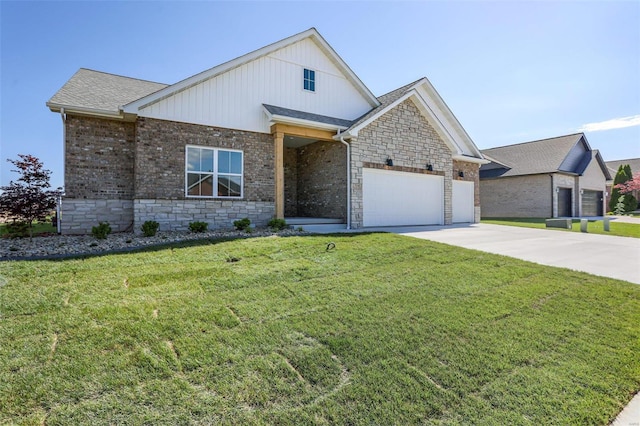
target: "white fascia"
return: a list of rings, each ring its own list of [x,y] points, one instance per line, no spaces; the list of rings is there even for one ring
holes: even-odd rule
[[[478,164],[482,165],[483,164],[487,164],[491,163],[491,161],[483,158],[471,157],[472,156],[461,155],[457,154],[459,155],[454,155],[452,156],[453,160],[463,161],[466,162]]]
[[[47,102],[45,106],[49,107],[52,112],[59,112],[64,109],[65,114],[70,114],[77,113],[77,114],[118,119],[122,119],[123,115],[119,112],[112,111],[108,110],[104,110],[65,105]]]

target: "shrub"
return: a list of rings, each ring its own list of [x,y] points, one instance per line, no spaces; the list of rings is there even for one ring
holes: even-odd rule
[[[95,238],[100,239],[106,239],[107,235],[111,233],[112,230],[108,222],[100,222],[98,226],[96,226],[92,227],[92,234]]]
[[[6,224],[6,230],[10,238],[20,238],[29,236],[29,224],[25,221],[13,221]]]
[[[279,231],[287,228],[288,226],[285,220],[284,219],[276,218],[272,218],[268,223],[268,227],[275,231]]]
[[[619,211],[615,214],[622,214],[634,211],[638,207],[638,202],[633,195],[621,189],[621,186],[628,182],[633,180],[633,177],[630,166],[628,165],[620,165],[614,179],[614,183],[611,195],[611,198],[609,207],[611,211]],[[624,206],[624,211],[621,210],[619,205],[621,201]]]
[[[245,218],[234,221],[233,223],[236,230],[245,231],[250,228],[250,226],[251,222],[249,218]]]
[[[145,237],[150,237],[155,236],[157,232],[159,227],[159,223],[155,221],[145,221],[141,227],[142,232]]]
[[[614,214],[617,215],[624,215],[624,214],[626,210],[625,199],[625,195],[620,195],[614,208]]]
[[[189,223],[189,228],[191,232],[195,233],[199,233],[207,231],[208,227],[208,223],[199,221],[197,221]]]

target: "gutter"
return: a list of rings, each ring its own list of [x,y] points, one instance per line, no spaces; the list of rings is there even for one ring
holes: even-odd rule
[[[482,165],[483,164],[488,164],[492,162],[492,161],[482,158],[473,157],[465,155],[459,154],[451,156],[453,160],[455,160],[468,162]]]
[[[86,115],[102,117],[110,118],[115,119],[122,119],[123,115],[119,111],[115,112],[115,111],[95,109],[90,108],[78,107],[77,106],[69,108],[68,106],[46,102],[46,106],[49,107],[52,112],[59,112],[67,114],[70,113],[76,113]]]

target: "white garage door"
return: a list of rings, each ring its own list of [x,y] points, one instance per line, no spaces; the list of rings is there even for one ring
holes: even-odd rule
[[[452,195],[453,200],[452,207],[452,223],[474,223],[474,183],[472,182],[453,180]]]
[[[444,178],[440,176],[365,168],[363,168],[363,226],[377,226],[419,225],[444,224],[444,195]]]

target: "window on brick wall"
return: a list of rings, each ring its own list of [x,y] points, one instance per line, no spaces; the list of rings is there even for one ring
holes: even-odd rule
[[[243,151],[194,146],[187,146],[186,151],[186,197],[226,198],[242,198],[243,194]]]
[[[308,91],[315,92],[315,72],[314,70],[306,69],[305,67],[303,75],[303,88]]]

